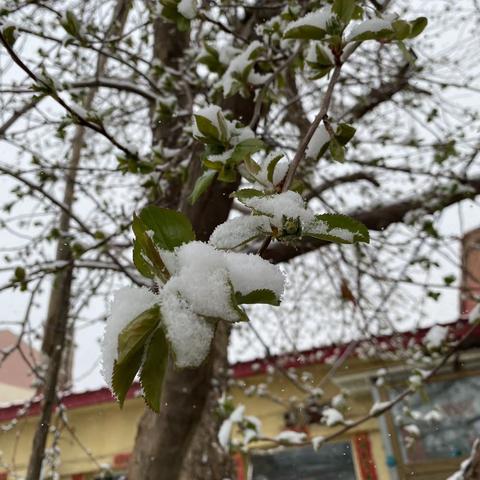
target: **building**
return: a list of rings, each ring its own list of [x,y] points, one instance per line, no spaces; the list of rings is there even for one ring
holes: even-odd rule
[[[0,368],[0,402],[4,402],[24,400],[31,398],[35,391],[32,385],[34,381],[31,371],[31,366],[38,362],[40,355],[34,348],[8,330],[0,330],[0,351],[6,356],[1,362],[2,356],[0,356],[1,365]]]

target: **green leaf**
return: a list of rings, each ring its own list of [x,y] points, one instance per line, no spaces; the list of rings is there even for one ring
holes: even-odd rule
[[[202,135],[205,143],[217,143],[221,142],[221,132],[217,128],[212,122],[211,120],[198,114],[194,114],[195,121],[198,129]]]
[[[243,295],[238,292],[236,294],[236,299],[238,304],[267,304],[276,306],[280,305],[280,300],[277,296],[272,290],[266,289],[258,289],[260,290],[255,290],[245,295]]]
[[[411,29],[410,34],[408,38],[413,38],[419,35],[426,27],[428,23],[428,21],[426,17],[420,17],[409,23],[411,27]]]
[[[371,31],[367,31],[357,35],[350,40],[354,41],[377,40],[391,40],[393,33],[393,28],[386,28],[375,32]]]
[[[3,26],[2,33],[6,43],[11,47],[13,47],[17,37],[16,31],[16,27],[12,25],[5,25],[7,26]]]
[[[256,138],[250,138],[238,143],[234,148],[234,151],[231,158],[232,161],[237,164],[243,162],[248,157],[252,154],[264,148],[264,143],[260,139]]]
[[[287,30],[284,35],[284,39],[294,39],[317,40],[321,40],[325,37],[326,31],[320,28],[310,25],[301,25],[303,26],[294,27]]]
[[[124,402],[130,387],[134,380],[136,374],[141,366],[143,355],[143,350],[139,350],[128,359],[120,364],[117,360],[114,364],[112,378],[112,390],[120,405],[120,407],[123,407]]]
[[[149,336],[158,325],[160,318],[160,309],[157,304],[139,315],[128,324],[121,332],[118,337],[118,356],[117,363],[121,364],[130,360],[139,350],[143,350],[146,341]]]
[[[273,157],[270,161],[267,167],[267,180],[271,183],[273,184],[273,178],[275,170],[276,167],[279,161],[283,158],[283,154],[278,154]]]
[[[392,26],[395,32],[395,38],[398,40],[403,40],[409,37],[409,36],[411,32],[411,25],[407,22],[403,20],[397,20],[392,23]]]
[[[193,190],[189,197],[189,202],[193,205],[203,193],[207,190],[214,180],[217,172],[214,170],[207,170],[198,178],[196,182]]]
[[[145,401],[152,410],[158,413],[160,409],[160,405],[163,382],[167,367],[169,347],[163,328],[159,327],[154,332],[151,337],[146,349],[143,363],[140,374],[140,379],[142,386]]]
[[[315,224],[317,228],[313,230],[312,225],[305,227],[304,235],[309,236],[323,240],[338,243],[353,243],[360,242],[369,243],[370,238],[368,230],[364,224],[350,217],[339,214],[321,214],[315,216]]]
[[[218,178],[219,180],[223,182],[232,183],[236,181],[238,176],[236,165],[230,160],[223,164],[222,168],[219,173]]]
[[[154,242],[147,233],[148,229],[136,215],[133,216],[132,229],[135,235],[133,258],[135,264],[141,274],[148,273],[146,267],[147,267],[163,280],[167,280],[169,276],[169,273],[160,255]],[[150,264],[146,262],[148,258]]]
[[[259,190],[251,188],[246,188],[237,191],[231,194],[232,197],[237,198],[240,202],[244,203],[244,201],[250,199],[254,197],[259,197],[264,196],[263,192]]]
[[[335,137],[339,143],[343,146],[344,146],[352,139],[356,132],[356,129],[350,125],[345,123],[340,123],[337,128],[335,133]]]
[[[64,18],[62,19],[61,24],[67,33],[74,37],[78,37],[80,33],[80,24],[74,13],[71,10],[67,10]]]
[[[153,231],[153,239],[156,245],[163,249],[171,251],[176,247],[194,240],[195,236],[192,226],[189,220],[186,216],[179,212],[154,206],[146,206],[140,213],[138,217],[146,228],[146,231]]]
[[[145,260],[142,254],[142,249],[139,243],[135,241],[133,251],[133,261],[135,266],[140,274],[147,278],[154,278],[154,270],[150,264]]]
[[[345,157],[344,147],[341,144],[336,138],[337,137],[333,137],[330,142],[329,147],[329,149],[333,159],[339,162],[343,162]]]
[[[26,270],[22,267],[16,267],[14,271],[14,277],[16,281],[24,281],[26,277]]]
[[[332,11],[337,14],[337,15],[346,25],[351,19],[355,10],[356,4],[355,0],[334,0],[332,8]]]

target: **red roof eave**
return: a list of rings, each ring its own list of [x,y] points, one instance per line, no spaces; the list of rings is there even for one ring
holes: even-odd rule
[[[332,345],[303,351],[293,354],[283,354],[245,362],[240,362],[232,365],[232,376],[237,379],[249,377],[265,373],[270,365],[280,364],[285,368],[299,368],[315,364],[323,364],[329,357],[341,355],[350,344]],[[67,409],[71,409],[100,404],[114,402],[115,400],[109,389],[106,387],[95,390],[63,395],[62,402]],[[384,343],[393,351],[398,348],[406,348],[413,340],[413,344],[421,344],[423,338],[431,327],[411,332],[407,332],[375,337],[375,342]],[[25,403],[0,407],[0,422],[5,422],[20,416],[33,416],[39,414],[41,407],[41,399],[39,398],[33,401],[25,413],[21,413],[25,407]],[[471,328],[467,320],[462,319],[448,325],[450,338],[459,339]],[[127,399],[135,398],[141,394],[141,385],[134,383],[127,394]],[[480,324],[474,331],[472,336],[480,341]]]

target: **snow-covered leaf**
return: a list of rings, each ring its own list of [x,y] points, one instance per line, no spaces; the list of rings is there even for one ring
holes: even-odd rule
[[[122,408],[128,392],[142,363],[143,354],[143,350],[139,350],[127,360],[120,363],[115,361],[113,368],[111,383],[111,387],[114,395]]]
[[[331,6],[327,6],[319,10],[311,12],[295,21],[288,24],[283,38],[290,39],[322,40],[325,37],[330,25],[334,22],[337,17],[331,10]]]
[[[236,295],[237,302],[240,304],[268,304],[276,306],[280,305],[280,298],[272,290],[266,289],[262,289],[260,290],[255,290],[245,295],[238,293]]]
[[[315,216],[315,220],[310,224],[305,226],[304,235],[309,236],[323,240],[339,243],[369,242],[369,233],[367,228],[360,222],[348,216],[337,214],[321,214]]]
[[[142,313],[135,318],[122,330],[118,337],[118,356],[117,363],[122,363],[126,361],[138,351],[143,348],[147,339],[156,327],[160,319],[159,305],[155,305]]]
[[[269,234],[271,229],[268,217],[259,215],[253,216],[246,216],[236,217],[217,226],[210,238],[209,242],[217,248],[222,249],[233,249],[241,246],[250,241]]]

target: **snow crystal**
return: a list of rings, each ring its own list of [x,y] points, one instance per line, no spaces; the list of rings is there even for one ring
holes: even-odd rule
[[[258,49],[262,47],[262,45],[259,41],[255,40],[241,53],[234,58],[234,59],[230,61],[229,65],[220,82],[223,89],[224,95],[228,95],[232,89],[235,74],[240,74],[244,72],[247,67],[253,63],[253,60],[251,58],[252,54]]]
[[[333,408],[325,408],[322,412],[322,419],[325,424],[330,427],[335,425],[339,423],[343,423],[344,422],[344,418],[342,414],[337,410]]]
[[[306,153],[305,152],[306,157],[316,160],[318,159],[320,152],[326,143],[330,141],[330,135],[323,124],[319,125],[313,134],[307,146]]]
[[[384,30],[392,30],[391,22],[384,19],[378,18],[373,18],[364,21],[353,26],[347,38],[347,42],[353,40],[358,36],[364,33],[369,32],[378,32]]]
[[[133,320],[139,315],[160,301],[159,297],[148,290],[144,288],[137,288],[125,287],[115,292],[113,301],[111,307],[111,313],[107,321],[103,338],[102,359],[102,374],[107,384],[111,387],[113,368],[114,363],[118,356],[118,337],[122,330]]]
[[[180,1],[177,6],[177,9],[180,14],[184,17],[190,20],[194,18],[195,18],[197,11],[197,7],[196,0],[180,0]]]
[[[448,334],[448,328],[440,325],[435,325],[427,333],[424,338],[424,343],[428,349],[432,349],[439,348],[445,341]]]
[[[256,216],[253,215],[249,216],[243,216],[237,217],[217,226],[210,238],[209,242],[216,247],[220,249],[230,249],[235,248],[256,237],[263,233],[267,233],[271,231],[270,224],[268,217],[261,215]]]
[[[313,212],[306,208],[305,203],[301,195],[296,192],[290,190],[279,194],[269,195],[261,197],[253,197],[243,202],[246,206],[264,214],[268,215],[272,218],[272,222],[278,227],[282,227],[283,216],[290,218],[299,218],[304,222],[311,222],[314,217]]]
[[[274,438],[275,441],[282,442],[292,444],[298,444],[303,443],[306,439],[307,437],[305,433],[303,432],[287,431],[283,431],[275,437]]]
[[[166,335],[172,347],[175,354],[175,363],[180,368],[195,367],[201,364],[208,354],[214,331],[213,325],[206,320],[195,314],[185,300],[181,299],[174,292],[164,289],[161,296],[162,317],[166,331]]]
[[[293,29],[305,26],[315,27],[321,30],[326,30],[327,26],[332,19],[334,15],[331,10],[331,7],[328,5],[323,8],[319,10],[311,12],[295,21],[288,23],[285,34],[288,34],[289,31]]]

